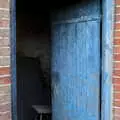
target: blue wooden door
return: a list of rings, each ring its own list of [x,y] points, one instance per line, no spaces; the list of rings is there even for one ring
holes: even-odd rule
[[[52,17],[52,72],[52,87],[53,91],[52,98],[52,104],[53,120],[100,120],[100,5],[99,0],[85,0],[85,2],[81,2],[78,4],[62,8],[62,9],[55,12]]]

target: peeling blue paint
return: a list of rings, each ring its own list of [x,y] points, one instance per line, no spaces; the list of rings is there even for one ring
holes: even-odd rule
[[[113,15],[114,17],[113,10],[114,6],[113,4],[113,0],[102,0],[102,9],[103,13],[102,22],[102,98],[101,115],[101,120],[110,120],[114,119],[112,117],[112,89],[113,91],[112,86],[112,63],[113,65],[112,61],[113,55],[112,57],[113,50],[112,52],[113,45],[112,47],[113,35]]]
[[[86,1],[81,3],[83,4],[78,4],[75,6],[64,9],[63,7],[63,11],[59,11],[52,16],[54,16],[52,26],[52,82],[53,94],[52,99],[52,110],[53,110],[52,114],[53,120],[100,120],[100,106],[99,108],[100,102],[100,97],[99,99],[100,93],[100,16],[100,5],[99,0],[90,0]],[[92,16],[92,18],[98,18],[96,19],[89,20],[90,16]],[[80,20],[82,16],[83,19],[85,15],[86,16],[84,20]],[[88,20],[87,22],[87,18],[88,16]],[[78,18],[80,18],[79,20],[78,22]]]
[[[76,76],[76,74],[72,73],[70,75],[67,76],[64,76],[64,80],[68,80],[68,77],[69,76],[69,78],[71,78],[73,80],[88,80],[89,79],[91,81],[97,80],[95,79],[100,77],[99,71],[98,73],[92,73],[88,74],[86,78],[86,75],[85,75],[81,73],[81,74],[78,75],[80,76]],[[104,80],[106,80],[110,78],[110,75],[106,72],[104,72]],[[68,74],[69,74],[69,73],[68,72]]]

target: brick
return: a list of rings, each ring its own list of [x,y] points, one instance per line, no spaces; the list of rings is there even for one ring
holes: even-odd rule
[[[113,120],[120,120],[120,116],[114,116]]]
[[[6,103],[11,103],[11,96],[9,95],[2,95],[4,96],[0,96],[0,105]]]
[[[2,106],[0,103],[0,112],[2,112],[11,111],[11,107],[10,103],[6,104],[2,104]]]
[[[113,45],[120,45],[120,39],[114,39],[113,43],[115,44]]]
[[[11,86],[9,85],[7,86],[0,86],[0,95],[1,95],[8,94],[6,95],[10,94],[11,90]]]
[[[113,110],[114,114],[119,115],[120,115],[120,109],[116,109],[114,108]]]
[[[120,70],[114,70],[113,72],[113,76],[120,76]]]
[[[114,37],[120,37],[120,31],[115,31],[114,35],[116,36]]]
[[[116,4],[119,5],[120,5],[120,0],[116,0]]]
[[[4,36],[3,39],[0,39],[0,47],[3,46],[1,47],[10,46],[10,40],[8,39],[4,39]]]
[[[120,23],[115,23],[114,26],[115,29],[120,29]]]
[[[9,29],[0,29],[0,37],[9,37]]]
[[[9,19],[9,11],[1,10],[0,11],[0,20],[7,19]]]
[[[120,78],[113,78],[113,84],[119,84],[120,86]]]
[[[10,48],[8,47],[0,47],[0,56],[9,56],[10,54]]]
[[[113,104],[115,107],[120,107],[120,101],[114,101]]]
[[[8,67],[1,67],[0,70],[0,75],[3,75],[8,74],[6,75],[10,74],[10,68]]]
[[[1,113],[0,116],[0,120],[11,120],[11,112],[8,112],[4,114]]]
[[[114,54],[113,57],[114,57],[114,61],[120,61],[120,54]]]
[[[113,50],[114,53],[120,53],[120,46],[118,47],[114,47]]]
[[[9,21],[7,20],[0,20],[0,27],[9,27]]]
[[[116,14],[119,14],[120,12],[120,7],[116,7],[115,12],[116,10]]]
[[[120,15],[116,15],[115,18],[116,21],[120,21]]]
[[[120,91],[120,85],[114,85],[113,88],[114,86],[114,91]]]
[[[6,57],[0,57],[0,66],[6,66],[10,65],[10,57],[8,56]]]
[[[113,69],[120,69],[120,62],[114,62],[113,67]]]
[[[8,0],[0,0],[0,8],[9,8],[9,4]]]
[[[120,99],[120,93],[114,93],[114,98],[115,100],[118,99],[116,100]]]
[[[5,84],[3,85],[7,84],[10,84],[11,82],[10,77],[2,77],[4,78],[0,78],[0,85]]]

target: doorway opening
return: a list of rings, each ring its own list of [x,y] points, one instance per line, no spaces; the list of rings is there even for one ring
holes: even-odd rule
[[[17,82],[17,85],[13,84],[14,87],[12,89],[16,87],[17,95],[17,116],[18,120],[26,120],[39,119],[39,117],[35,119],[36,112],[33,106],[36,105],[40,105],[44,106],[47,105],[51,110],[51,95],[53,99],[54,108],[54,112],[53,118],[57,120],[61,120],[61,117],[67,119],[68,116],[72,120],[76,115],[80,119],[96,118],[100,119],[100,113],[101,111],[98,104],[94,108],[93,106],[88,109],[85,105],[87,101],[87,99],[90,107],[92,102],[93,104],[92,97],[88,99],[84,98],[89,94],[84,90],[90,88],[93,84],[88,84],[88,87],[84,87],[86,81],[81,82],[83,90],[77,89],[81,91],[75,91],[76,87],[72,85],[73,89],[69,89],[69,85],[73,83],[75,85],[80,85],[78,81],[74,81],[69,77],[67,76],[69,80],[69,84],[65,83],[65,76],[63,75],[67,73],[63,68],[63,72],[59,67],[60,65],[64,68],[64,61],[60,62],[59,57],[53,56],[54,62],[56,59],[58,63],[62,63],[60,64],[54,64],[55,69],[57,68],[60,74],[55,75],[51,73],[51,55],[54,52],[50,50],[53,45],[54,50],[57,46],[51,42],[51,32],[53,32],[53,28],[51,28],[51,17],[50,12],[54,13],[57,10],[62,11],[61,14],[59,13],[58,17],[60,21],[56,22],[54,20],[54,24],[63,24],[68,22],[69,25],[66,25],[66,31],[60,31],[63,26],[54,29],[54,36],[55,32],[60,33],[59,39],[56,35],[54,39],[52,34],[52,40],[60,40],[60,38],[64,39],[64,38],[72,40],[79,38],[84,39],[83,43],[86,42],[84,45],[86,44],[87,39],[91,37],[90,32],[93,33],[90,29],[94,30],[96,29],[95,33],[99,36],[99,32],[97,28],[99,25],[94,22],[89,26],[86,22],[88,20],[89,22],[93,20],[91,16],[86,17],[90,13],[96,13],[94,15],[100,10],[95,6],[96,11],[87,9],[87,8],[92,7],[87,3],[92,3],[93,7],[99,0],[93,0],[96,2],[92,2],[92,0],[86,0],[86,6],[81,6],[83,9],[79,11],[74,11],[73,9],[69,9],[71,13],[65,16],[63,8],[68,9],[67,6],[70,6],[74,4],[81,4],[85,0],[80,0],[79,2],[75,1],[69,2],[69,4],[64,2],[59,1],[53,2],[52,0],[48,7],[45,1],[40,3],[20,0],[17,1],[16,13],[17,17],[16,22],[17,24],[16,29],[17,33],[16,46],[17,47],[16,54],[16,60],[15,58],[16,64],[17,78],[12,78],[13,82]],[[56,83],[63,82],[57,86],[53,84],[54,90],[56,86],[62,96],[62,99],[58,96],[54,96],[50,94],[57,91],[52,91],[53,89],[51,86],[51,76],[57,80]],[[110,21],[107,24],[108,18],[106,16],[102,24],[103,28],[102,29],[102,36],[108,33],[107,29],[104,24],[106,24],[111,27]],[[108,115],[104,113],[110,114],[110,110],[107,103],[100,108],[104,111],[101,114],[104,116]],[[73,61],[71,60],[75,60],[76,56],[71,57],[70,53],[68,56],[72,59],[67,59],[70,64],[67,64],[67,71]],[[101,59],[105,58],[105,64],[104,66],[109,74],[111,71],[106,67],[106,63],[108,56],[111,57],[111,56],[107,54]],[[60,46],[58,50],[55,54],[59,55],[59,50],[64,51],[67,44],[61,44],[64,46]],[[69,26],[70,24],[81,22],[82,27],[80,27],[78,23],[78,29],[71,30],[77,25]],[[75,101],[77,100],[76,96],[81,92],[85,92],[86,96],[82,93],[81,101]],[[85,61],[80,64],[84,66],[80,69],[81,74],[86,72],[85,67]],[[103,3],[104,11],[105,16],[109,15],[108,14],[108,10],[106,13],[106,6],[107,2]],[[70,68],[72,73],[78,74],[75,70],[77,69],[76,65]],[[104,91],[101,91],[102,97],[106,103],[106,97],[111,97],[104,94]],[[67,53],[73,52],[75,46],[71,47],[73,45],[70,43],[71,46],[67,46],[71,51]],[[102,84],[104,88],[107,88],[103,77],[102,78]],[[64,106],[62,107],[59,103],[59,99],[64,101]],[[82,106],[76,109],[74,105],[81,103]],[[71,17],[76,17],[76,15],[80,15],[80,19],[71,19]],[[13,110],[15,113],[16,106],[14,103]],[[82,46],[77,46],[77,44],[73,44],[78,48],[82,48]],[[66,54],[62,53],[62,57],[66,58]],[[100,96],[100,91],[98,90],[96,95]],[[86,78],[83,74],[80,75],[83,79]],[[16,95],[13,95],[13,102],[14,102]],[[102,51],[104,51],[104,46],[102,43]],[[12,49],[12,55],[14,52],[14,45]],[[99,17],[93,16],[96,17],[94,21],[99,19]],[[87,27],[87,31],[82,32],[86,27]],[[94,57],[94,61],[96,59],[94,55],[92,55],[91,58]],[[90,111],[89,114],[86,114],[86,111]],[[12,67],[14,67],[14,62],[12,62]],[[49,115],[47,119],[52,119]],[[80,31],[83,36],[78,34]],[[88,51],[94,54],[94,51]],[[84,61],[85,55],[82,55]],[[104,76],[103,70],[101,75]],[[74,52],[74,56],[78,52]],[[15,72],[12,70],[12,75]],[[110,86],[109,89],[108,95],[110,92]],[[85,21],[86,25],[82,22]],[[90,62],[96,63],[91,60]],[[82,16],[83,13],[86,16]],[[94,48],[94,44],[91,48]],[[93,75],[96,79],[96,72],[95,76]],[[100,103],[100,99],[97,101]],[[97,113],[95,109],[98,109]],[[16,118],[13,114],[13,116],[16,120]],[[67,32],[68,36],[65,35]],[[14,33],[14,30],[11,31]],[[111,30],[108,31],[111,33]],[[110,116],[105,117],[109,118]],[[77,32],[73,31],[77,30]],[[94,33],[91,35],[95,35]],[[88,46],[90,45],[88,42]],[[75,64],[79,61],[75,62]],[[94,84],[93,90],[95,86]],[[69,94],[68,96],[65,94]],[[61,20],[64,19],[62,22]],[[85,26],[87,25],[90,27]],[[90,35],[87,37],[85,36]],[[56,93],[53,94],[57,95]],[[110,99],[109,104],[110,106]]]
[[[16,13],[16,24],[17,22],[16,31],[16,59],[17,87],[17,116],[18,120],[36,120],[41,118],[38,114],[40,108],[38,107],[42,107],[43,113],[47,110],[49,111],[47,117],[44,114],[43,116],[45,120],[51,119],[51,95],[52,91],[51,84],[51,22],[51,11],[53,12],[57,9],[64,8],[72,4],[77,3],[77,1],[73,1],[68,3],[55,1],[53,6],[52,1],[51,1],[50,5],[46,5],[46,1],[38,2],[34,2],[26,0],[26,1],[22,0],[18,0],[17,2]],[[47,107],[46,109],[44,108]]]

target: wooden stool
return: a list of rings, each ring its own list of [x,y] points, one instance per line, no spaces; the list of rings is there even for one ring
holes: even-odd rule
[[[32,108],[33,106],[33,110],[34,108],[39,115],[40,113],[40,120],[44,119],[43,118],[43,116],[41,115],[46,114],[50,114],[51,112],[51,110],[49,106],[41,105],[33,105]]]

